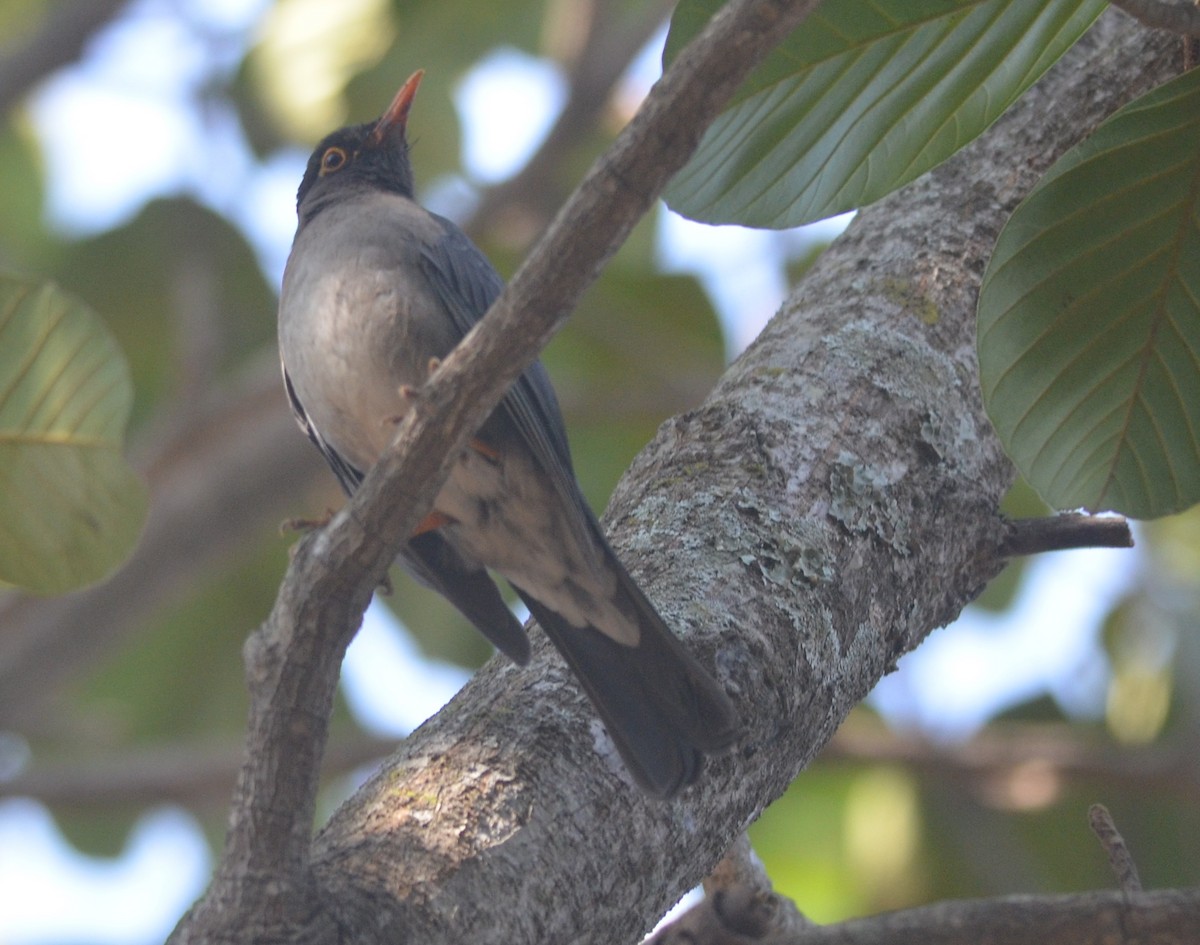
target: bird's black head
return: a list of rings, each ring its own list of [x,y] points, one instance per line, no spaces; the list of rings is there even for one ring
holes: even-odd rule
[[[414,197],[414,184],[406,132],[407,116],[424,71],[419,70],[410,77],[395,96],[390,106],[376,122],[352,126],[337,130],[322,140],[311,155],[297,194],[297,210],[302,225],[322,209],[353,189],[390,191],[410,198]]]

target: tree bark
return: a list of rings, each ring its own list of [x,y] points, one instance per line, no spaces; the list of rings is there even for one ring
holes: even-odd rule
[[[311,921],[284,930],[277,914],[246,917],[241,940],[262,940],[261,929],[288,941],[471,943],[635,941],[682,891],[694,884],[766,805],[778,796],[897,658],[956,615],[1002,566],[1007,529],[996,508],[1013,475],[982,411],[976,381],[973,314],[979,279],[1001,225],[1042,172],[1113,110],[1178,70],[1176,46],[1111,13],[989,133],[944,166],[861,215],[817,264],[755,344],[729,370],[702,406],[665,424],[617,489],[605,520],[614,544],[650,597],[733,696],[745,726],[736,751],[713,762],[700,783],[669,804],[640,795],[565,667],[539,635],[528,668],[493,660],[441,713],[411,736],[319,833],[299,896]],[[180,941],[209,941],[202,925],[184,923]]]

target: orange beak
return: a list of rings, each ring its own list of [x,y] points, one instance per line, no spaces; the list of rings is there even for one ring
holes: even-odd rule
[[[377,147],[395,131],[404,132],[407,122],[408,114],[425,70],[418,70],[413,73],[396,94],[388,108],[376,123],[367,141],[367,147]]]

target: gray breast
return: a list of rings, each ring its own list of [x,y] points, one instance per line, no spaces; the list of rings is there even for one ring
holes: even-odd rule
[[[279,311],[279,342],[282,357],[298,397],[317,429],[330,445],[359,469],[369,468],[392,439],[396,422],[409,405],[400,388],[424,382],[431,357],[444,357],[457,341],[457,335],[422,273],[418,263],[421,241],[439,238],[441,225],[413,202],[395,195],[377,193],[355,196],[320,213],[298,232],[285,271]]]

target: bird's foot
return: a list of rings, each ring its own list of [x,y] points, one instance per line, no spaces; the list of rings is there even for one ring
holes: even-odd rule
[[[410,402],[416,400],[420,395],[420,387],[409,384],[403,384],[399,386],[398,391],[402,399]],[[441,366],[442,360],[437,357],[431,357],[428,362],[427,367],[428,374],[431,375]],[[397,423],[402,419],[403,415],[399,415],[390,419],[392,423]]]
[[[308,532],[325,527],[331,520],[335,513],[333,509],[327,509],[325,515],[319,518],[305,518],[299,517],[287,518],[280,523],[279,534],[284,535],[290,532]]]
[[[286,519],[281,522],[279,528],[279,535],[285,535],[291,532],[299,532],[306,533],[323,528],[330,522],[335,513],[332,509],[327,509],[323,517],[315,519],[295,517]],[[289,562],[294,559],[299,543],[291,544],[288,550]]]

